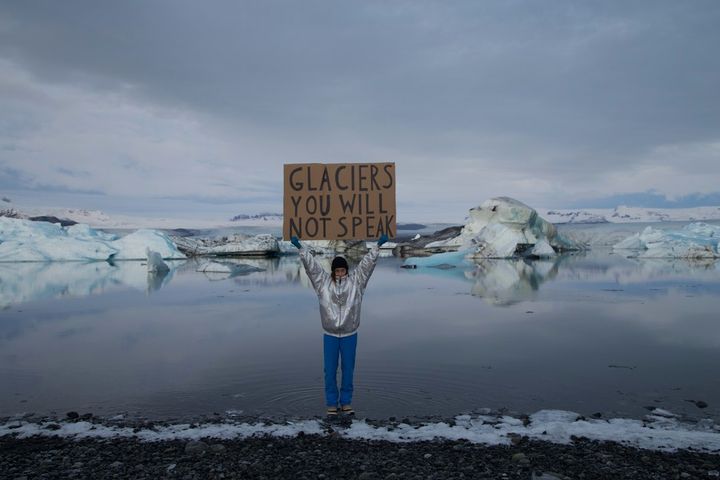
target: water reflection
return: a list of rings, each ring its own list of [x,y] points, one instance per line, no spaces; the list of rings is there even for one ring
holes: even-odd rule
[[[402,269],[400,258],[381,259],[367,290],[360,336],[356,391],[363,415],[374,418],[392,415],[454,414],[475,407],[509,408],[527,412],[543,408],[568,408],[588,414],[601,410],[606,416],[643,415],[648,404],[691,415],[720,417],[720,383],[712,366],[720,363],[720,325],[716,320],[720,302],[720,275],[717,264],[633,259],[593,252],[543,261],[489,260],[450,269]],[[3,301],[25,303],[0,313],[0,416],[23,412],[82,411],[112,415],[123,412],[159,418],[241,410],[247,414],[315,415],[323,411],[321,337],[317,301],[296,255],[271,259],[223,259],[220,265],[228,269],[214,277],[202,271],[203,260],[174,261],[166,278],[150,278],[142,262],[75,264],[0,264]],[[685,399],[703,400],[711,406],[702,410]],[[329,270],[330,257],[319,258]]]
[[[284,256],[279,258],[207,259],[195,259],[168,262],[170,270],[166,272],[148,272],[145,262],[125,261],[112,264],[105,262],[50,262],[46,263],[24,262],[0,264],[0,308],[45,299],[96,295],[114,288],[128,287],[149,293],[155,292],[167,286],[176,275],[195,275],[199,273],[208,281],[233,280],[237,285],[276,286],[298,283],[306,288],[311,286],[297,256]],[[697,281],[714,280],[720,276],[719,262],[710,260],[658,259],[631,259],[605,252],[589,252],[558,257],[550,260],[507,259],[478,259],[471,263],[421,268],[416,271],[440,278],[457,278],[472,284],[468,292],[494,306],[507,306],[534,299],[542,285],[548,282],[611,282],[620,285],[642,284],[651,281],[671,281],[689,277]],[[332,257],[318,257],[319,262],[329,271]]]
[[[557,277],[559,260],[537,260],[533,261],[521,259],[505,260],[482,259],[476,262],[475,268],[465,272],[465,277],[473,283],[470,294],[484,299],[495,306],[511,305],[521,301],[532,299],[542,283]]]
[[[119,261],[112,264],[105,262],[32,262],[0,263],[0,308],[23,303],[45,299],[68,297],[80,297],[102,293],[114,288],[125,286],[150,293],[158,290],[170,282],[179,262],[169,262],[170,271],[151,273],[144,262],[130,261]]]
[[[476,259],[470,267],[443,265],[421,269],[424,273],[439,277],[460,277],[472,283],[470,295],[481,298],[493,306],[508,306],[535,299],[542,284],[551,281],[563,282],[572,281],[585,284],[610,282],[620,285],[638,284],[661,281],[673,281],[690,278],[694,281],[712,281],[720,278],[720,262],[709,260],[665,259],[632,259],[610,255],[605,252],[589,252],[560,256],[551,260],[511,259]]]

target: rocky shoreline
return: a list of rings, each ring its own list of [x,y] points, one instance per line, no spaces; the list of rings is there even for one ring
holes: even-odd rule
[[[339,478],[378,479],[539,479],[546,480],[569,479],[711,479],[720,477],[720,456],[684,450],[672,453],[637,449],[610,442],[599,442],[578,438],[570,446],[520,438],[508,446],[488,446],[461,441],[399,443],[384,441],[350,440],[333,435],[300,435],[296,437],[257,437],[233,440],[210,439],[186,441],[180,440],[145,442],[135,439],[96,440],[40,436],[21,439],[10,436],[0,437],[0,478],[20,480],[41,479],[143,479],[167,478],[182,479],[335,479]]]

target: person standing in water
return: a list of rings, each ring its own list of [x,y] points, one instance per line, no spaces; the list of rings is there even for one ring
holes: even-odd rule
[[[384,233],[351,273],[346,259],[340,256],[333,258],[330,275],[327,273],[310,252],[301,245],[298,238],[294,236],[290,240],[298,249],[303,266],[318,296],[322,326],[325,332],[323,338],[325,396],[328,416],[335,416],[340,412],[350,415],[355,414],[352,407],[353,379],[357,341],[357,332],[360,322],[361,301],[369,279],[373,272],[378,259],[380,246],[388,241],[388,236]],[[339,393],[336,379],[339,360],[341,369],[341,384]]]

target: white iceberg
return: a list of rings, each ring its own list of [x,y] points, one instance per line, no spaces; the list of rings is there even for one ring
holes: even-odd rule
[[[206,251],[207,254],[222,255],[245,254],[258,254],[275,253],[279,252],[279,246],[276,238],[269,234],[264,234],[253,236],[248,236],[237,234],[228,239],[226,243],[219,245],[208,247]]]
[[[240,256],[264,256],[275,255],[283,251],[277,239],[273,236],[269,234],[262,234],[253,236],[238,233],[229,236],[217,238],[205,238],[173,237],[173,239],[181,250],[191,255]]]
[[[343,240],[304,240],[300,239],[302,246],[311,252],[316,255],[323,255],[334,256],[339,253],[344,254],[352,250],[358,252],[358,245],[361,245],[361,242],[350,242]],[[298,252],[296,248],[291,242],[285,241],[280,241],[282,254],[295,254]],[[363,244],[368,250],[373,242],[368,242],[368,244]]]
[[[424,248],[453,247],[465,251],[473,258],[510,258],[520,256],[530,256],[545,257],[552,256],[557,251],[582,249],[581,245],[559,235],[555,226],[538,215],[536,210],[514,199],[507,197],[499,197],[487,200],[477,207],[470,210],[469,219],[459,235],[451,239],[428,243]]]
[[[169,271],[169,267],[163,260],[162,256],[157,252],[153,251],[149,249],[146,249],[147,261],[148,273],[163,273]]]
[[[529,255],[533,257],[542,258],[551,258],[556,256],[556,252],[548,242],[544,239],[540,239],[530,251]]]
[[[720,238],[720,227],[703,223],[691,223],[678,230],[661,230],[647,227],[640,233],[636,233],[613,245],[613,250],[621,250],[630,251],[632,256],[636,256],[640,258],[673,258],[696,259],[709,259],[720,258],[720,251],[718,245]]]
[[[156,230],[146,229],[140,229],[130,234],[111,242],[111,245],[119,251],[113,258],[115,260],[138,260],[147,258],[146,248],[159,253],[163,259],[182,259],[187,258],[177,248],[171,239],[164,233]]]
[[[112,241],[107,238],[93,235],[90,231],[76,226],[64,228],[57,224],[9,218],[2,217],[0,221],[0,261],[41,261],[64,260],[105,260],[118,253],[118,249],[111,245]]]
[[[0,222],[0,261],[8,262],[21,261],[98,261],[128,259],[147,259],[146,249],[148,248],[159,253],[163,258],[180,259],[186,258],[164,233],[153,230],[140,230],[121,238],[116,235],[101,232],[84,225],[76,225],[64,227],[57,224],[1,217]]]

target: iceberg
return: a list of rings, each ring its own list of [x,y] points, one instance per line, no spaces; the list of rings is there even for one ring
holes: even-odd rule
[[[282,250],[276,238],[269,234],[263,234],[252,236],[237,233],[230,236],[218,238],[205,238],[173,237],[172,239],[181,251],[192,256],[204,255],[217,256],[273,256],[279,254]]]
[[[720,240],[720,227],[704,223],[691,223],[678,230],[662,230],[646,227],[642,232],[631,235],[613,246],[613,250],[630,251],[629,257],[649,258],[715,259],[720,257],[720,252],[718,244]]]
[[[53,223],[1,217],[0,222],[0,262],[33,261],[108,261],[124,259],[134,259],[143,260],[147,259],[147,248],[159,253],[164,259],[184,259],[185,257],[164,233],[154,230],[140,230],[121,238],[116,235],[95,230],[86,225],[79,224],[66,227]]]
[[[157,252],[153,251],[148,248],[147,250],[146,248],[148,273],[154,273],[158,274],[170,271],[169,270],[169,267],[163,260],[162,256]]]
[[[314,254],[319,255],[333,256],[340,254],[352,257],[359,257],[365,254],[376,243],[374,242],[335,240],[301,240],[302,245]],[[290,241],[279,241],[281,253],[290,255],[299,253],[296,248]],[[381,256],[392,256],[392,250],[398,245],[393,242],[386,242],[381,248]]]
[[[529,255],[532,257],[541,258],[551,258],[556,256],[556,252],[548,242],[544,239],[540,239],[530,251]]]
[[[164,259],[186,259],[185,255],[180,252],[172,240],[164,233],[157,230],[145,229],[140,229],[128,235],[113,241],[111,245],[119,251],[113,258],[113,260],[143,260],[147,258],[146,249],[149,249],[158,253]]]
[[[557,252],[582,250],[584,246],[560,235],[554,225],[539,216],[536,210],[517,200],[507,197],[497,197],[485,201],[481,205],[470,210],[469,219],[458,235],[445,240],[428,243],[425,249],[443,248],[463,251],[472,258],[513,258],[522,256],[540,258],[552,257]]]
[[[425,257],[410,257],[405,260],[404,265],[416,268],[421,267],[437,267],[442,265],[469,266],[473,264],[466,258],[466,251],[452,251],[450,252],[444,252]]]
[[[0,221],[0,261],[6,262],[23,261],[83,260],[106,260],[119,252],[111,244],[111,240],[101,235],[95,235],[89,230],[73,227],[64,228],[57,224],[18,219],[6,218],[2,217]]]

